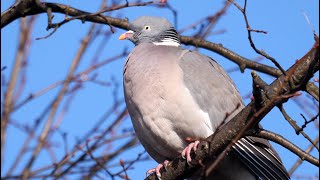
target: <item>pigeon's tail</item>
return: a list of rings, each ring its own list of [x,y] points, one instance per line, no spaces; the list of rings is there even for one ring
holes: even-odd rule
[[[233,147],[234,152],[237,156],[251,171],[251,172],[257,176],[257,179],[284,180],[288,180],[290,178],[280,159],[278,155],[267,140],[255,137],[248,136],[239,140]]]
[[[200,170],[193,175],[189,180],[210,180],[214,179],[233,180],[286,180],[290,179],[290,178],[280,159],[280,158],[269,142],[267,140],[255,137],[248,136],[241,139],[232,147],[232,151],[220,162],[218,167],[211,173],[205,178],[203,170]]]

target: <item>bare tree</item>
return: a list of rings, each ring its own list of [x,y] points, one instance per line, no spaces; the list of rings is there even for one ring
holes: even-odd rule
[[[174,23],[177,24],[177,10],[166,1],[153,2],[145,1],[130,2],[126,1],[122,4],[116,1],[109,3],[105,0],[101,1],[100,9],[96,12],[88,12],[76,8],[71,5],[63,4],[42,2],[38,0],[17,0],[11,7],[1,13],[1,29],[18,20],[20,25],[19,31],[18,48],[15,55],[15,60],[9,65],[1,67],[2,100],[1,117],[1,165],[8,164],[8,170],[2,173],[1,179],[56,178],[80,177],[84,179],[101,178],[114,178],[130,179],[127,171],[133,168],[135,164],[149,159],[146,153],[142,152],[128,159],[121,160],[116,163],[113,161],[139,144],[132,129],[119,128],[119,126],[127,123],[128,115],[123,98],[119,97],[118,93],[121,83],[113,78],[109,81],[101,80],[99,73],[99,68],[104,68],[113,62],[126,57],[129,53],[126,49],[103,60],[98,60],[101,52],[108,43],[106,43],[117,29],[128,29],[128,21],[120,14],[116,14],[118,10],[134,7],[145,7],[165,9],[171,11],[174,17]],[[304,131],[306,127],[314,125],[313,130],[318,132],[319,126],[319,93],[318,80],[313,80],[314,75],[319,71],[319,37],[313,30],[314,43],[305,54],[287,69],[282,67],[281,63],[255,45],[253,34],[266,34],[266,31],[254,29],[250,26],[250,18],[247,13],[247,0],[241,6],[232,0],[228,0],[217,12],[189,25],[178,32],[184,32],[194,28],[198,30],[191,36],[180,36],[181,42],[185,45],[189,45],[195,48],[202,48],[214,52],[236,64],[238,68],[228,70],[244,72],[247,68],[252,70],[252,95],[251,102],[225,126],[211,136],[201,142],[191,164],[187,163],[182,157],[178,157],[172,161],[162,173],[163,179],[177,179],[184,178],[197,169],[202,168],[206,174],[213,171],[235,142],[245,135],[251,135],[266,138],[280,145],[297,155],[298,159],[296,163],[289,171],[291,176],[303,160],[319,167],[319,159],[310,154],[311,150],[315,148],[319,152],[319,135],[314,140]],[[46,36],[36,38],[40,40],[54,38],[55,34],[73,21],[81,21],[90,25],[77,50],[63,79],[32,93],[25,97],[21,96],[27,85],[27,76],[29,52],[33,42],[32,35],[34,24],[39,14],[47,14],[47,30],[51,30]],[[76,144],[71,148],[68,141],[70,133],[62,129],[61,125],[68,113],[70,107],[88,83],[93,83],[110,92],[110,106],[97,119],[89,120],[95,122],[86,128],[86,134],[76,140]],[[243,22],[247,30],[248,40],[252,48],[258,54],[258,59],[250,60],[223,46],[206,40],[214,32],[214,28],[231,7],[237,7],[232,9],[243,16]],[[279,120],[287,120],[297,135],[301,134],[311,145],[305,150],[279,134],[262,129],[257,130],[253,128],[272,110],[278,108],[283,115]],[[5,149],[6,145],[11,138],[6,132],[11,125],[26,135],[26,139],[21,140],[21,147],[18,154],[12,162],[5,162],[6,153]],[[289,115],[284,105],[291,98],[301,109],[301,125]],[[87,67],[80,71],[79,67],[84,58],[86,50],[92,47],[99,38],[104,40],[96,48],[96,53],[90,57],[91,61]],[[28,123],[22,123],[14,117],[16,112],[28,106],[37,109],[36,113],[24,118],[30,119]],[[50,154],[50,164],[34,168],[42,150]],[[50,92],[56,95],[51,99],[47,98],[46,105],[39,108],[32,104],[36,99],[49,96]],[[266,74],[275,78],[271,84],[266,83],[258,74]],[[63,14],[64,18],[56,23],[54,17],[58,14]],[[263,58],[270,61],[273,65],[267,65],[258,61]],[[54,147],[58,136],[62,145],[58,148]],[[64,151],[63,158],[57,158],[58,151]],[[155,175],[150,175],[146,179],[156,179]],[[8,78],[4,75],[7,71],[11,72]],[[118,167],[118,171],[109,171],[114,167]],[[121,141],[120,145],[115,145],[117,141]],[[208,157],[214,161],[207,162]],[[101,177],[100,172],[106,174]]]

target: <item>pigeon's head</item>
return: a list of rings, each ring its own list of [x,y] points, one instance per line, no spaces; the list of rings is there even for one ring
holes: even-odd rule
[[[121,40],[127,39],[131,41],[136,45],[138,45],[141,43],[153,43],[157,45],[166,45],[179,46],[180,44],[179,38],[177,33],[176,31],[169,21],[164,18],[159,17],[147,16],[142,16],[130,23],[129,24],[129,28],[130,30],[125,33],[124,33],[118,38]]]

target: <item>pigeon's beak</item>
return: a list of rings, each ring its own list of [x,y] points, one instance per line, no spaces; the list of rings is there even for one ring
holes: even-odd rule
[[[134,34],[134,31],[130,30],[124,33],[119,36],[119,40],[123,40],[128,39]]]

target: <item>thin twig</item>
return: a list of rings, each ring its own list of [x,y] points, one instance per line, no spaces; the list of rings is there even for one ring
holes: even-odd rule
[[[106,172],[109,176],[113,177],[114,175],[106,168],[105,168],[104,164],[102,164],[99,160],[95,158],[91,152],[92,151],[89,146],[87,142],[86,145],[87,151],[85,153],[89,154],[89,157],[95,161],[98,166]]]
[[[11,72],[10,77],[9,83],[6,90],[5,91],[4,102],[2,107],[1,122],[1,165],[3,161],[5,156],[4,155],[5,144],[6,138],[6,133],[7,127],[11,114],[14,104],[13,100],[15,87],[16,87],[16,83],[20,72],[21,67],[25,53],[26,46],[29,39],[31,35],[30,30],[32,29],[28,26],[27,22],[27,18],[23,18],[22,20],[21,18],[20,29],[18,51],[17,51],[13,68]]]
[[[301,165],[304,159],[300,158],[296,161],[296,162],[290,169],[288,172],[290,176],[294,173],[297,168]],[[315,143],[311,143],[307,149],[306,148],[305,153],[309,153],[308,154],[313,150],[314,146],[313,144],[318,144],[319,142],[319,135],[313,142]]]
[[[117,10],[129,7],[144,6],[145,6],[154,2],[153,1],[149,1],[149,2],[136,3],[132,4],[125,3],[124,5],[115,6],[98,11],[98,12],[80,15],[78,16],[74,16],[70,18],[67,17],[62,21],[58,23],[51,23],[52,16],[51,15],[48,10],[48,22],[47,30],[54,28],[54,29],[51,33],[44,37],[40,38],[36,38],[36,40],[39,40],[44,39],[49,37],[56,32],[57,29],[63,25],[71,21],[78,19],[82,20],[84,22],[86,18],[94,16],[98,16],[102,18],[106,21],[109,21],[101,15],[103,13]],[[111,31],[114,32],[111,26],[110,27]],[[46,8],[49,9],[50,9],[50,13],[51,12],[51,8],[49,7]],[[108,24],[110,25],[109,22]]]
[[[279,108],[284,117],[294,129],[295,130],[297,135],[302,134],[310,143],[314,145],[314,148],[315,146],[318,150],[319,152],[319,146],[318,148],[317,144],[314,144],[311,138],[303,131],[301,131],[301,128],[297,125],[296,121],[291,118],[286,112],[282,105]]]
[[[236,3],[232,0],[228,0],[228,1],[236,6],[242,13],[244,17],[248,34],[248,38],[251,46],[254,50],[257,53],[265,57],[273,62],[277,68],[279,68],[284,75],[285,73],[285,71],[277,61],[272,57],[265,52],[257,49],[252,39],[251,32],[253,32],[267,34],[267,32],[262,30],[257,30],[253,29],[250,27],[246,13],[247,5],[247,0],[245,0],[244,7],[242,8]]]
[[[101,135],[90,147],[90,149],[91,151],[97,148],[97,146],[104,136],[112,130],[113,130],[114,126],[119,122],[124,119],[123,118],[127,116],[128,113],[126,107],[121,113],[109,127],[105,129],[105,131],[101,133]],[[53,175],[57,178],[58,178],[69,172],[70,170],[85,158],[87,154],[83,153],[79,158],[74,161],[65,169],[60,173],[59,174],[55,174],[58,168],[52,171],[51,174],[52,175]],[[60,167],[66,162],[60,162],[58,167]]]
[[[319,159],[316,158],[301,149],[295,145],[291,142],[280,135],[266,130],[261,130],[256,134],[254,136],[270,140],[284,147],[289,150],[293,153],[300,157],[300,159],[305,160],[317,166],[319,166]],[[314,142],[316,142],[315,140]]]
[[[93,24],[90,29],[87,35],[82,42],[81,47],[80,45],[79,51],[74,60],[70,68],[65,82],[64,83],[62,88],[56,97],[52,105],[49,116],[45,124],[40,136],[39,141],[37,145],[32,154],[32,155],[24,169],[22,174],[22,178],[23,180],[28,178],[29,176],[30,170],[39,153],[42,148],[50,130],[59,105],[67,91],[69,85],[72,79],[74,72],[78,66],[79,63],[84,52],[87,47],[94,29],[95,25]]]
[[[126,50],[112,57],[97,63],[80,72],[76,74],[72,77],[72,80],[75,80],[79,78],[84,75],[87,75],[93,71],[98,69],[102,67],[107,64],[108,64],[125,56],[129,53]],[[32,93],[27,97],[25,99],[18,103],[14,106],[12,111],[16,111],[27,103],[36,98],[43,95],[44,94],[57,87],[65,82],[65,80],[60,80],[38,91],[39,92]]]
[[[303,129],[310,123],[313,122],[318,118],[319,114],[319,111],[318,114],[310,119],[311,120],[307,120],[304,115],[300,113],[300,114],[304,120],[305,121],[303,125],[301,126],[300,131],[300,132],[304,130]]]

